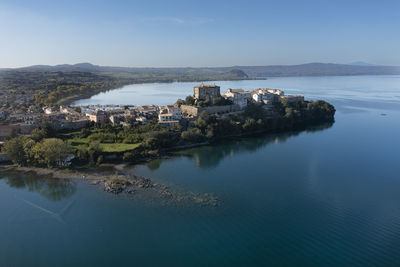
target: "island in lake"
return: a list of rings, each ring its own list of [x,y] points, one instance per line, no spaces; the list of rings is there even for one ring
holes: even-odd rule
[[[105,172],[101,175],[94,171],[98,166],[106,164],[133,164],[168,156],[174,150],[208,144],[224,139],[261,133],[270,133],[301,130],[316,126],[334,122],[335,107],[323,100],[311,101],[305,100],[303,95],[285,95],[283,90],[271,88],[260,88],[248,91],[241,89],[230,89],[221,94],[219,86],[212,84],[201,84],[194,87],[193,94],[183,99],[178,99],[175,104],[164,106],[137,106],[133,105],[123,106],[110,105],[106,106],[40,106],[41,112],[33,112],[20,118],[17,114],[4,114],[2,127],[9,130],[9,135],[2,144],[2,152],[1,158],[3,162],[12,161],[14,165],[6,165],[6,170],[32,171],[64,178],[90,178],[96,183],[102,184],[105,191],[117,194],[122,192],[134,193],[138,190],[152,189],[164,197],[178,198],[166,186],[155,184],[149,178],[133,176],[127,177],[119,173]],[[215,198],[197,198],[215,204]]]

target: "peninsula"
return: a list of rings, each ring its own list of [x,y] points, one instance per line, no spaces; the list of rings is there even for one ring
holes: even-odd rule
[[[175,104],[164,106],[83,106],[79,107],[63,106],[42,106],[39,112],[35,111],[21,116],[17,114],[2,114],[0,126],[3,134],[2,161],[12,160],[16,165],[55,168],[83,166],[95,166],[105,162],[113,163],[122,161],[134,163],[162,156],[169,151],[192,146],[207,144],[226,138],[265,132],[279,132],[305,129],[310,126],[334,122],[335,107],[324,101],[306,101],[303,95],[285,95],[284,90],[269,88],[260,88],[248,91],[241,89],[229,89],[221,95],[219,86],[212,84],[201,84],[193,88],[193,95],[177,100]]]

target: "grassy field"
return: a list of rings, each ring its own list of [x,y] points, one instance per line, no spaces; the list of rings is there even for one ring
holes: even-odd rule
[[[133,144],[115,143],[111,144],[101,143],[100,145],[102,148],[104,152],[123,152],[127,151],[132,150],[139,146],[141,144]]]
[[[102,148],[103,152],[122,152],[129,151],[134,149],[140,145],[140,143],[133,144],[117,143],[100,143],[100,147]],[[90,139],[86,138],[74,138],[68,140],[68,143],[75,147],[76,147],[83,144],[88,144]]]

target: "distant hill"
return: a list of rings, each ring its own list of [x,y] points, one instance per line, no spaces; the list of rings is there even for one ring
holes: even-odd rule
[[[316,63],[312,63],[296,65],[281,65],[259,66],[238,66],[228,67],[176,68],[139,68],[123,67],[101,66],[95,65],[88,63],[82,63],[71,65],[67,64],[52,66],[42,65],[38,65],[16,69],[12,70],[36,71],[55,72],[55,71],[68,72],[89,72],[113,76],[129,78],[134,78],[137,76],[143,77],[144,74],[150,77],[164,77],[168,76],[175,77],[199,77],[197,78],[219,75],[228,76],[236,78],[246,78],[292,76],[333,76],[356,75],[396,75],[400,74],[400,67],[396,66],[382,66],[374,65],[363,62],[355,62],[350,64]]]
[[[358,75],[393,75],[400,74],[400,67],[390,66],[361,66],[340,64],[324,63],[308,63],[310,64],[292,65],[259,66],[258,67],[250,66],[239,66],[235,67],[244,71],[250,77],[269,77],[292,76],[335,76]]]
[[[373,64],[372,64],[365,62],[361,61],[358,61],[350,63],[347,65],[362,66],[377,66],[379,65]]]

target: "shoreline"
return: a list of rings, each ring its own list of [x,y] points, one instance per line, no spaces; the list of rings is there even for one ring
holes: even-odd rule
[[[126,86],[132,85],[147,84],[153,84],[151,83],[158,84],[168,84],[177,82],[182,83],[204,82],[221,81],[234,81],[255,80],[267,80],[267,78],[249,78],[245,79],[241,78],[242,79],[234,79],[212,80],[192,80],[180,81],[176,80],[170,81],[156,81],[142,82],[144,81],[138,82],[130,82],[123,85],[115,88],[103,89],[96,89],[95,88],[93,92],[84,92],[83,94],[79,95],[74,95],[63,98],[66,100],[60,99],[57,104],[64,105],[71,105],[75,102],[81,100],[89,99],[94,96],[98,94],[106,92],[120,89]]]
[[[250,132],[229,135],[227,136],[214,138],[203,142],[183,144],[163,149],[156,155],[144,157],[131,162],[122,161],[122,159],[117,162],[107,162],[95,167],[77,166],[70,166],[72,167],[63,169],[27,166],[20,166],[13,164],[0,164],[0,173],[9,171],[28,172],[33,172],[38,175],[51,175],[55,178],[62,179],[98,180],[111,178],[117,174],[126,176],[124,173],[124,168],[128,166],[133,166],[148,162],[155,160],[171,158],[177,156],[173,152],[183,151],[187,149],[195,148],[215,144],[220,142],[232,140],[237,138],[240,139],[262,135],[293,133],[299,133],[303,131],[311,130],[321,128],[329,128],[335,121],[327,122],[320,124],[310,125],[306,127],[298,129],[274,131],[257,130]],[[104,170],[102,172],[102,167],[108,169],[108,173],[104,175]]]

